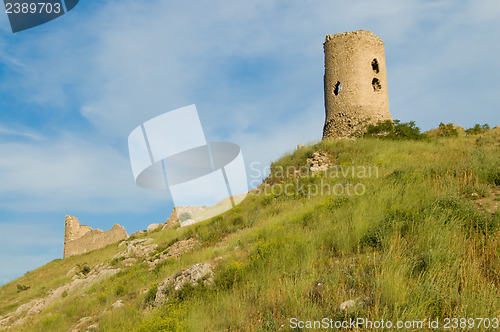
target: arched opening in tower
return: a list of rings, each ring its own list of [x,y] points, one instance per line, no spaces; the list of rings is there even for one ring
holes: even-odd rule
[[[372,69],[377,75],[379,72],[379,64],[377,59],[375,58],[374,58],[371,63]]]
[[[341,85],[339,81],[338,80],[334,87],[334,88],[333,92],[336,97],[341,90]]]
[[[372,82],[372,86],[375,92],[380,90],[381,88],[380,80],[377,78],[373,78]]]

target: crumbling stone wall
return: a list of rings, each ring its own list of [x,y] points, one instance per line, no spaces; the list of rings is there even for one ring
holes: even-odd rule
[[[64,252],[63,257],[65,258],[102,248],[108,245],[128,238],[128,235],[124,228],[118,224],[114,224],[111,230],[104,232],[99,229],[92,229],[91,227],[79,224],[79,220],[75,217],[71,216],[66,216],[65,221],[65,233]]]
[[[324,45],[325,59],[325,65],[324,88],[326,117],[323,132],[323,137],[345,138],[356,137],[363,133],[367,124],[385,120],[392,120],[389,110],[384,44],[382,40],[370,31],[359,30],[354,32],[348,32],[331,35],[327,35]]]

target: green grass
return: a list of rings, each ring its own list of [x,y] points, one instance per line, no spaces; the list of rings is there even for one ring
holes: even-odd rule
[[[66,331],[83,317],[90,316],[105,331],[260,331],[289,330],[289,320],[293,317],[303,320],[319,320],[325,317],[341,320],[347,317],[365,317],[372,320],[418,320],[449,317],[500,317],[500,212],[492,214],[479,210],[471,197],[472,192],[485,197],[500,186],[500,129],[496,128],[481,132],[481,136],[437,137],[417,141],[365,138],[354,141],[325,141],[285,155],[271,166],[273,172],[260,192],[254,191],[237,207],[217,217],[182,229],[174,228],[148,234],[163,250],[176,241],[194,237],[201,241],[202,246],[178,259],[170,259],[150,272],[144,261],[126,269],[121,261],[111,259],[120,249],[117,244],[86,254],[52,262],[0,288],[0,314],[5,314],[31,299],[42,297],[47,290],[69,282],[66,272],[77,264],[92,266],[107,261],[123,268],[121,272],[88,289],[69,293],[33,319],[24,330]],[[193,264],[212,260],[222,256],[216,268],[214,286],[185,287],[160,308],[149,308],[158,283],[167,277]],[[312,153],[319,150],[328,152],[335,165],[355,172],[324,174],[299,178],[294,177],[291,167],[303,167]],[[364,188],[363,194],[319,194],[313,190],[320,185]],[[341,302],[357,298],[368,299],[368,305],[349,312],[339,310]],[[109,310],[110,306],[118,299],[124,300],[125,307]],[[28,290],[18,292],[17,284],[31,286]],[[362,173],[363,168],[372,170],[371,176]],[[285,195],[284,187],[293,189]],[[265,196],[265,189],[275,189]]]

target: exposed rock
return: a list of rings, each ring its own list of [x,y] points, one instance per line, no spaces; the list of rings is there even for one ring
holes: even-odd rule
[[[81,318],[78,322],[79,325],[81,325],[89,322],[92,321],[92,317],[85,317]]]
[[[188,251],[192,250],[196,245],[200,244],[201,243],[197,240],[193,238],[189,238],[175,243],[171,246],[168,249],[168,253],[167,251],[166,257],[172,257],[179,258],[180,256]]]
[[[83,331],[85,325],[86,325],[92,322],[93,318],[91,317],[82,317],[77,323],[71,330],[73,332],[78,332]],[[85,331],[88,331],[88,328],[86,328]]]
[[[163,261],[171,257],[178,258],[182,256],[185,253],[191,250],[196,246],[201,243],[193,238],[189,238],[189,239],[178,241],[168,248],[166,253],[162,252],[159,257],[153,261],[149,263],[150,269],[151,270],[157,265]]]
[[[150,255],[158,248],[158,244],[150,244],[153,240],[149,238],[144,239],[138,239],[127,242],[123,242],[119,244],[119,247],[126,245],[128,249],[115,255],[114,258],[126,257],[127,258],[144,258]]]
[[[137,262],[137,259],[135,258],[128,258],[124,260],[123,259],[123,264],[127,267],[129,267],[133,265]]]
[[[309,169],[313,175],[317,174],[317,173],[326,171],[332,164],[330,157],[326,152],[322,151],[316,151],[318,152],[314,152],[312,157],[307,159],[307,164],[308,162]]]
[[[118,300],[110,307],[113,309],[115,309],[120,308],[124,306],[123,300]]]
[[[372,300],[368,297],[362,299],[358,297],[354,300],[349,300],[340,304],[339,308],[344,311],[347,310],[354,310],[363,308],[370,305]]]
[[[131,237],[136,237],[138,236],[146,233],[146,231],[140,230],[141,231],[137,231],[131,234]]]
[[[101,267],[97,269],[95,269],[88,274],[85,279],[78,279],[74,280],[68,284],[64,285],[60,287],[49,291],[47,297],[38,300],[28,311],[27,315],[35,315],[39,313],[49,305],[55,301],[56,299],[60,299],[65,291],[70,292],[76,289],[82,289],[83,287],[87,287],[91,284],[95,282],[106,278],[118,273],[121,269],[109,269]]]
[[[15,316],[4,316],[0,317],[0,329],[4,329],[11,325],[12,321],[15,320]]]
[[[35,299],[31,301],[18,307],[16,311],[13,313],[16,315],[20,315],[24,312],[30,309],[40,300],[37,299]]]
[[[0,329],[4,323],[7,326],[19,326],[25,324],[29,317],[39,314],[39,313],[57,300],[61,298],[64,292],[70,292],[76,289],[80,290],[88,287],[96,282],[109,277],[119,272],[121,269],[110,269],[108,265],[100,264],[93,267],[89,273],[82,278],[78,278],[78,275],[75,275],[76,279],[67,284],[54,289],[48,290],[46,298],[36,299],[31,301],[19,307],[15,312],[8,314],[7,318],[0,320]],[[26,316],[22,318],[16,318],[25,313],[26,311]]]
[[[97,331],[99,327],[99,324],[94,324],[90,326],[89,326],[86,331]]]
[[[75,274],[78,269],[79,268],[75,266],[66,273],[66,277],[67,275],[68,277]]]
[[[342,310],[346,310],[357,307],[356,306],[356,301],[354,300],[348,300],[348,301],[341,303],[339,307],[341,311]]]
[[[201,281],[206,285],[209,285],[213,283],[214,273],[212,264],[208,263],[198,263],[180,272],[165,279],[158,287],[154,304],[156,306],[166,301],[171,291],[177,291],[181,289],[184,284],[189,283],[194,286],[198,286]]]
[[[152,223],[154,224],[150,224],[147,228],[147,232],[151,232],[161,227],[163,227],[164,224],[156,223]]]

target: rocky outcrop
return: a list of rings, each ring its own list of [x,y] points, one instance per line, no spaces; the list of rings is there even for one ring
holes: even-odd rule
[[[126,245],[127,249],[123,251],[114,256],[114,258],[122,258],[120,257],[129,258],[145,258],[149,256],[158,248],[158,244],[150,244],[154,241],[149,238],[144,239],[138,239],[127,242],[123,242],[119,244],[119,247],[122,247]]]
[[[172,293],[178,291],[187,283],[196,286],[202,284],[209,285],[213,283],[214,273],[212,264],[208,263],[198,263],[178,273],[167,278],[158,285],[157,292],[155,298],[154,306],[157,306],[165,302]]]
[[[188,238],[190,239],[183,240],[175,243],[155,257],[153,259],[149,264],[149,269],[151,270],[159,264],[165,260],[169,258],[179,258],[185,253],[195,248],[201,242],[192,238]]]
[[[312,157],[308,158],[307,161],[309,168],[310,172],[314,175],[318,173],[326,171],[332,164],[330,157],[326,152],[322,151],[316,151],[318,152],[314,152]]]
[[[93,284],[111,276],[119,272],[121,269],[114,269],[107,265],[101,264],[91,268],[89,272],[85,275],[79,274],[75,274],[72,281],[70,283],[48,291],[46,297],[39,299],[35,299],[18,307],[16,311],[8,314],[0,318],[0,329],[8,329],[9,327],[22,326],[32,317],[37,315],[57,300],[62,298],[63,294],[72,292],[76,290],[85,290]],[[77,269],[73,269],[68,272],[75,273]]]
[[[160,223],[155,223],[148,225],[147,230],[147,232],[151,232],[158,229],[158,228],[163,227],[164,224]]]
[[[118,224],[114,224],[111,230],[104,232],[99,229],[92,229],[91,227],[79,224],[79,220],[75,217],[70,216],[66,216],[65,221],[65,227],[64,258],[102,248],[108,245],[128,238],[129,237],[124,228]]]

